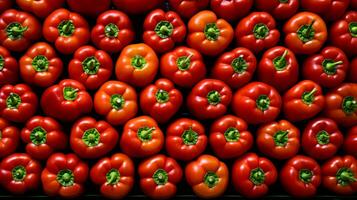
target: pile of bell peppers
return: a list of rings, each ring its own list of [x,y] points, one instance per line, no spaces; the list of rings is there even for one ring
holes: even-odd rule
[[[151,199],[169,199],[183,193],[181,184],[199,198],[209,199],[222,197],[227,194],[259,199],[270,194],[270,187],[280,188],[279,193],[298,198],[312,198],[319,194],[352,195],[357,194],[357,0],[84,0],[0,0],[0,190],[5,190],[12,195],[36,194],[68,198],[80,197],[92,189],[107,198],[120,199],[140,191]]]

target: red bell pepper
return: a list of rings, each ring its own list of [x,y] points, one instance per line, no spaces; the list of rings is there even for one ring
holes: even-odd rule
[[[14,153],[3,159],[0,164],[0,182],[1,186],[13,194],[24,194],[25,192],[32,191],[36,190],[38,188],[40,181],[41,167],[40,163],[34,160],[28,155],[24,153]]]
[[[345,127],[349,127],[357,125],[357,84],[353,83],[345,83],[336,88],[330,92],[325,96],[326,101],[325,108],[325,116],[332,119],[340,125]]]
[[[352,126],[354,127],[350,128],[345,138],[344,143],[343,145],[342,145],[346,153],[352,155],[357,158],[357,147],[356,149],[357,143],[357,126]]]
[[[231,1],[223,0],[211,0],[210,5],[211,9],[220,17],[226,20],[231,21],[236,21],[241,18],[247,15],[252,7],[254,1],[252,0],[235,0]]]
[[[218,157],[223,159],[234,158],[241,156],[251,148],[253,144],[253,137],[249,130],[248,131],[248,126],[245,121],[239,118],[232,115],[227,115],[220,118],[213,122],[210,129],[209,141],[213,151]]]
[[[344,195],[351,195],[357,193],[357,160],[352,156],[347,155],[343,156],[336,156],[325,162],[321,167],[322,171],[322,183],[324,187],[333,192],[337,194]]]
[[[207,137],[205,133],[205,129],[203,125],[198,121],[192,119],[184,118],[180,118],[175,121],[168,126],[166,133],[166,148],[165,148],[168,154],[175,159],[179,160],[188,161],[192,160],[197,157],[203,153],[207,145]]]
[[[0,86],[2,86],[6,84],[15,84],[18,80],[18,70],[19,72],[17,60],[13,57],[11,55],[9,51],[5,48],[1,46],[0,47]]]
[[[38,116],[34,116],[26,122],[25,127],[21,131],[21,136],[22,140],[25,144],[26,153],[30,155],[33,158],[39,160],[45,160],[51,155],[55,152],[63,150],[67,147],[68,139],[67,135],[63,132],[60,124],[52,118],[48,117]]]
[[[88,176],[88,165],[84,162],[79,159],[76,155],[71,153],[67,154],[59,153],[54,153],[47,161],[46,168],[42,172],[41,177],[43,189],[45,193],[49,196],[58,196],[66,198],[72,198],[79,197],[84,192],[85,188],[85,184],[87,180]]]
[[[177,13],[170,11],[166,12],[161,9],[157,9],[150,12],[146,17],[144,21],[143,41],[157,52],[162,53],[166,52],[174,48],[175,44],[181,42],[185,39],[186,33],[186,28],[185,24]]]
[[[116,63],[115,70],[116,76],[118,80],[131,84],[132,86],[143,87],[151,83],[154,79],[157,73],[158,69],[159,61],[157,56],[153,49],[147,45],[142,43],[137,44],[132,44],[127,46],[122,50],[118,59]]]
[[[84,86],[79,82],[74,80],[68,79],[64,79],[56,85],[51,86],[44,91],[41,98],[41,105],[42,109],[46,115],[50,116],[62,121],[73,121],[82,115],[88,113],[92,110],[92,99],[88,92],[86,91]]]
[[[11,154],[16,151],[17,147],[19,146],[20,140],[20,130],[16,127],[12,125],[6,120],[4,118],[0,118],[0,158],[2,158]]]
[[[264,53],[260,61],[257,69],[259,82],[260,81],[264,82],[272,86],[280,92],[284,91],[288,89],[298,81],[299,71],[299,65],[297,60],[293,52],[286,48],[281,46],[277,46],[269,49]]]
[[[95,158],[99,158],[105,155],[115,148],[117,143],[119,136],[118,132],[108,123],[105,121],[97,121],[91,117],[83,117],[75,122],[71,129],[70,140],[71,149],[79,156],[82,158],[88,158],[86,159]]]
[[[133,14],[141,14],[153,9],[161,5],[164,1],[165,0],[152,0],[148,1],[138,0],[112,0],[112,2],[117,9],[121,10],[126,13]]]
[[[264,11],[269,13],[275,18],[281,20],[287,19],[289,18],[297,12],[299,7],[299,0],[273,0],[269,1],[265,0],[255,0],[255,7],[259,10]]]
[[[181,16],[187,19],[191,18],[194,15],[200,11],[203,10],[208,7],[209,3],[210,0],[168,0],[171,9],[172,9],[178,13]]]
[[[237,45],[250,49],[252,52],[257,53],[261,51],[272,47],[276,45],[279,40],[280,34],[279,30],[276,27],[276,23],[273,17],[269,14],[265,12],[252,12],[247,16],[240,21],[237,26],[235,30],[235,34]]]
[[[155,83],[148,86],[141,91],[140,98],[140,105],[142,110],[145,114],[149,114],[153,118],[159,123],[165,123],[171,119],[177,112],[181,106],[183,101],[183,97],[180,91],[176,89],[174,85],[170,80],[166,79],[158,79]]]
[[[190,93],[187,98],[187,105],[191,113],[196,117],[200,119],[213,119],[221,116],[225,114],[231,101],[232,97],[232,92],[229,86],[222,81],[214,79],[204,79],[195,85],[192,89]]]
[[[215,13],[209,10],[205,10],[200,12],[196,14],[189,20],[188,25],[188,29],[187,44],[191,47],[199,51],[203,54],[210,56],[216,56],[222,52],[228,47],[231,42],[233,38],[233,29],[229,23],[223,19],[217,17]]]
[[[66,0],[39,0],[41,1],[35,0],[16,0],[16,3],[22,10],[33,13],[35,15],[40,18],[44,18],[46,17],[52,12],[57,9],[62,7],[65,1]]]
[[[130,192],[133,187],[134,183],[134,173],[135,169],[133,161],[129,157],[124,154],[120,153],[116,153],[110,157],[105,157],[100,160],[91,168],[90,173],[90,177],[93,183],[100,186],[100,191],[102,195],[106,198],[113,199],[121,199],[125,197]]]
[[[11,0],[0,0],[0,13],[2,13],[6,10],[11,8],[13,3],[13,1]]]
[[[74,52],[73,58],[70,62],[68,68],[69,77],[82,83],[86,88],[90,90],[94,90],[98,88],[109,79],[112,73],[113,67],[113,63],[111,58],[109,54],[102,50],[98,50],[91,46],[83,46],[78,49]]]
[[[40,42],[31,46],[27,51],[21,58],[19,61],[20,73],[21,76],[24,81],[29,84],[38,86],[43,87],[48,87],[54,84],[54,82],[58,79],[62,72],[63,67],[63,63],[61,59],[57,56],[55,50],[48,44],[44,42]]]
[[[120,141],[120,146],[123,152],[132,157],[147,157],[156,154],[163,148],[164,144],[164,137],[163,133],[159,127],[155,120],[150,117],[146,116],[141,116],[132,119],[127,122],[124,127]]]
[[[237,91],[234,95],[232,103],[232,109],[236,115],[244,120],[249,124],[257,124],[269,122],[273,121],[279,114],[282,102],[279,93],[271,86],[261,82],[252,82],[237,90]]]
[[[355,58],[350,62],[349,71],[348,73],[349,75],[348,79],[350,82],[357,83],[357,57]],[[0,73],[1,75],[1,71]]]
[[[109,9],[111,5],[111,0],[67,0],[67,3],[69,7],[72,11],[77,12],[84,15],[92,17],[96,17],[97,16],[101,13]]]
[[[41,38],[41,25],[39,21],[35,17],[28,13],[20,11],[13,9],[9,9],[11,10],[7,10],[0,15],[0,45],[1,45],[11,51],[21,52],[27,49],[31,43]]]
[[[0,88],[0,111],[1,117],[13,122],[24,122],[34,115],[37,110],[38,104],[38,99],[35,93],[31,89],[30,87],[24,84],[19,84],[15,85],[6,85]]]
[[[357,41],[357,12],[355,11],[351,11],[347,13],[346,13],[343,18],[337,21],[331,25],[329,32],[330,36],[330,40],[332,44],[333,45],[341,49],[347,54],[352,56],[356,56],[357,54],[357,47],[356,49]]]
[[[319,164],[313,159],[309,157],[301,155],[297,155],[285,163],[280,172],[280,181],[282,185],[287,192],[294,197],[299,198],[307,198],[315,196],[317,189],[321,183],[321,170]]]
[[[323,110],[325,104],[325,100],[322,89],[319,85],[312,81],[308,80],[303,80],[292,87],[284,94],[283,99],[283,105],[284,115],[289,121],[293,122],[305,120],[311,118],[315,116]]]
[[[350,3],[351,8],[356,9],[357,9],[357,0],[351,0]]]
[[[116,53],[120,51],[134,40],[135,33],[132,27],[132,24],[129,17],[124,13],[120,11],[114,10],[109,10],[98,16],[96,23],[91,32],[91,39],[98,48],[103,50],[109,53]]]
[[[297,54],[312,54],[317,52],[322,47],[325,42],[327,38],[327,30],[325,22],[317,15],[313,13],[309,12],[300,12],[295,15],[288,20],[284,25],[283,30],[285,34],[285,43],[286,47],[292,51]]]
[[[277,179],[278,174],[277,170],[272,162],[268,159],[264,157],[260,157],[254,153],[248,153],[243,157],[234,162],[232,169],[232,177],[233,185],[236,191],[237,191],[245,197],[250,198],[257,198],[265,196],[269,190],[269,186],[275,183]]]
[[[160,71],[162,76],[172,81],[177,85],[181,87],[191,88],[192,87],[206,76],[206,69],[205,64],[202,57],[200,53],[194,49],[182,46],[174,49],[175,50],[170,51],[163,55],[160,59]]]
[[[301,0],[300,4],[302,8],[303,9],[307,11],[313,12],[321,16],[326,20],[334,21],[337,19],[341,18],[346,11],[349,6],[350,0]]]
[[[255,55],[249,50],[245,48],[240,47],[232,50],[221,55],[216,61],[214,66],[211,71],[211,76],[216,79],[222,80],[223,81],[232,88],[236,89],[241,87],[250,81],[252,78],[256,68],[257,62]]]
[[[229,172],[228,168],[225,163],[219,160],[215,157],[210,155],[202,155],[195,160],[187,164],[185,170],[185,175],[187,183],[191,186],[194,193],[200,198],[208,199],[211,198],[217,198],[223,195],[229,183]]]
[[[298,153],[300,146],[300,130],[288,121],[284,120],[280,120],[279,122],[272,122],[264,125],[259,128],[256,134],[256,143],[259,151],[268,156],[276,159],[281,160],[290,158],[294,156]]]
[[[63,8],[56,10],[49,15],[45,20],[43,26],[43,35],[46,40],[55,44],[56,49],[60,52],[64,54],[71,54],[80,47],[86,44],[90,40],[90,35],[89,26],[87,22],[83,17],[78,14]]]
[[[174,159],[161,154],[154,156],[149,158],[143,161],[139,164],[138,171],[140,178],[140,187],[144,194],[153,199],[170,199],[174,197],[177,190],[176,185],[182,180],[183,172],[180,166]]]

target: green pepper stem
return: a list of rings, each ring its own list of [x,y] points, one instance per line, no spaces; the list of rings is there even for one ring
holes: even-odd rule
[[[352,37],[357,37],[357,22],[353,22],[349,23],[349,30]]]
[[[6,102],[7,108],[13,109],[17,109],[20,105],[22,101],[20,96],[18,94],[14,93],[10,93],[8,97],[6,98]]]
[[[302,100],[305,104],[309,105],[313,103],[315,96],[316,91],[317,93],[317,89],[315,88],[313,88],[313,90],[309,92],[304,92],[302,96]]]
[[[344,98],[342,104],[342,108],[344,112],[348,115],[355,112],[357,108],[357,103],[356,99],[352,96],[348,96]]]
[[[313,174],[311,170],[307,169],[303,169],[299,171],[299,177],[302,182],[306,183],[310,183],[313,176]]]
[[[196,145],[198,140],[198,133],[193,130],[191,126],[188,130],[185,130],[181,136],[182,139],[184,144],[187,145]]]
[[[218,184],[219,180],[219,178],[217,174],[213,172],[207,172],[204,177],[204,183],[210,188],[212,188]]]
[[[120,172],[116,169],[112,168],[114,169],[109,170],[109,171],[106,175],[106,179],[108,184],[113,185],[117,184],[120,180]]]
[[[105,31],[104,29],[106,37],[112,38],[116,38],[117,37],[119,33],[119,29],[118,26],[112,23],[107,24],[105,27]]]
[[[274,66],[277,71],[281,71],[285,69],[286,67],[287,62],[286,61],[286,57],[288,53],[288,50],[285,50],[282,56],[279,56],[277,57],[273,60]]]
[[[154,181],[157,185],[165,185],[168,181],[168,173],[163,169],[157,169],[154,173],[152,177]]]
[[[260,185],[264,183],[265,179],[265,175],[264,171],[260,168],[256,168],[252,170],[251,170],[250,174],[250,178],[249,178],[254,185]]]
[[[167,91],[160,89],[156,92],[155,97],[156,95],[156,101],[159,103],[164,103],[168,102],[170,98],[169,97],[169,93]]]
[[[141,127],[143,128],[139,128],[137,132],[138,138],[143,142],[150,141],[152,138],[152,133],[155,129],[155,127]]]
[[[323,130],[322,130],[316,134],[316,137],[318,144],[323,145],[324,145],[328,144],[330,140],[330,136],[327,131]]]
[[[78,88],[66,87],[64,87],[63,92],[64,99],[71,101],[75,100],[77,97],[77,93],[79,90]]]
[[[336,176],[337,182],[339,185],[346,186],[352,183],[357,181],[357,180],[354,173],[353,172],[350,168],[346,168],[345,167],[341,168],[337,171]]]
[[[26,168],[24,166],[20,165],[19,165],[15,167],[14,167],[11,172],[13,180],[16,182],[22,182],[26,177],[27,171],[26,173]]]
[[[207,95],[207,99],[209,104],[214,105],[216,105],[220,103],[221,101],[221,96],[219,92],[215,90],[210,91]]]
[[[289,131],[284,130],[280,130],[276,132],[273,137],[274,139],[275,145],[278,146],[284,146],[286,145],[288,141],[288,137]]]
[[[182,71],[188,70],[191,62],[191,57],[192,59],[193,54],[188,55],[190,56],[183,56],[178,58],[176,62],[177,65],[179,70]]]

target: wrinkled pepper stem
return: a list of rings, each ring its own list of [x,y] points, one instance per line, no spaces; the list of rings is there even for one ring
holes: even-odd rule
[[[302,96],[302,100],[305,104],[310,105],[313,103],[315,96],[315,92],[316,94],[317,90],[315,87],[312,91],[308,92],[304,92]]]

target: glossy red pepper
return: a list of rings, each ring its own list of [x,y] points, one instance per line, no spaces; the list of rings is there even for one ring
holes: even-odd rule
[[[345,137],[343,147],[346,153],[352,155],[356,158],[357,158],[357,147],[356,149],[357,143],[357,126],[354,126],[350,128],[346,136]]]
[[[72,198],[79,197],[84,192],[85,188],[85,184],[87,180],[88,176],[88,165],[84,162],[79,159],[76,155],[71,153],[67,154],[59,153],[55,153],[47,160],[46,167],[42,172],[41,177],[43,189],[45,193],[49,196],[57,196],[67,198]]]
[[[266,12],[252,12],[247,16],[240,21],[237,26],[235,30],[235,37],[238,45],[250,49],[252,52],[257,53],[261,51],[272,47],[276,45],[279,40],[280,34],[279,30],[276,27],[276,23],[274,19],[271,15]]]
[[[5,158],[1,160],[0,167],[0,182],[1,186],[13,194],[22,194],[22,195],[26,192],[30,191],[34,191],[38,188],[40,181],[41,167],[40,163],[34,160],[28,155],[24,153],[14,153]]]
[[[4,85],[0,90],[0,113],[2,117],[10,121],[17,122],[24,122],[34,115],[37,110],[38,104],[38,100],[37,96],[30,87],[24,84],[18,84],[16,85]]]
[[[16,3],[22,10],[33,13],[35,15],[40,18],[44,18],[48,16],[50,13],[59,8],[62,7],[65,1],[65,0],[20,0],[16,0]]]
[[[336,156],[325,162],[321,167],[322,171],[322,183],[324,187],[333,192],[340,195],[351,195],[357,193],[357,160],[352,156],[346,155],[344,156]]]
[[[236,115],[244,120],[249,124],[257,124],[269,122],[273,121],[279,114],[282,102],[281,98],[278,92],[271,86],[261,82],[251,82],[236,91],[233,98],[232,105],[233,110]]]
[[[138,0],[112,0],[112,2],[116,8],[130,14],[141,14],[153,9],[161,5],[164,1],[165,0],[152,0],[148,1]]]
[[[187,19],[191,18],[194,15],[200,11],[203,10],[208,7],[209,3],[210,0],[168,0],[169,2],[170,8],[171,8],[175,11],[181,16]]]
[[[75,12],[88,16],[92,17],[96,17],[97,16],[101,13],[109,9],[111,5],[111,0],[67,0],[67,5],[68,3],[69,8]]]
[[[293,15],[298,11],[299,5],[299,0],[269,0],[271,1],[263,0],[255,0],[255,7],[259,10],[261,10],[270,13],[274,18],[282,20],[290,18]]]
[[[174,159],[161,154],[154,156],[149,158],[143,161],[139,164],[138,171],[140,178],[140,185],[141,189],[144,193],[144,194],[153,199],[170,199],[174,197],[177,190],[176,185],[182,180],[183,172],[180,166]]]
[[[254,54],[250,50],[243,47],[239,47],[227,52],[222,54],[216,61],[214,66],[211,70],[211,76],[216,79],[222,80],[223,81],[232,88],[235,89],[240,88],[251,80],[255,71],[257,63],[257,60]]]
[[[21,138],[25,145],[26,152],[33,158],[39,160],[45,160],[56,151],[60,151],[64,150],[67,146],[68,142],[68,136],[64,133],[60,124],[52,118],[43,116],[34,116],[27,121],[24,127],[21,131]]]
[[[293,52],[286,48],[281,46],[277,46],[269,49],[264,53],[260,61],[257,69],[258,75],[258,80],[266,83],[272,86],[280,92],[284,91],[288,89],[298,81],[299,73],[299,65],[297,60]]]
[[[0,86],[2,86],[6,84],[15,84],[18,80],[18,70],[19,72],[17,60],[13,57],[11,55],[9,51],[5,48],[1,46],[0,47]]]
[[[233,185],[238,192],[245,197],[250,198],[257,198],[265,196],[269,190],[269,186],[275,183],[277,179],[278,174],[277,170],[272,162],[268,159],[264,157],[260,157],[254,153],[248,153],[241,158],[235,161],[232,168],[232,177]]]
[[[103,50],[109,53],[116,53],[120,51],[134,40],[135,33],[132,27],[132,24],[129,17],[123,12],[115,10],[109,10],[105,12],[98,16],[96,23],[91,32],[91,40],[98,48]]]
[[[231,101],[232,97],[232,92],[229,86],[222,81],[214,79],[204,79],[195,85],[192,89],[190,93],[187,98],[187,105],[191,113],[196,117],[200,119],[213,119],[221,116],[225,114]]]
[[[235,21],[247,15],[250,11],[253,5],[254,0],[234,0],[230,1],[224,0],[211,0],[210,5],[211,9],[220,17],[226,20],[231,21]]]
[[[341,18],[348,8],[349,6],[350,0],[301,0],[300,5],[304,10],[316,13],[323,17],[326,20],[334,21],[335,20]]]
[[[183,99],[182,93],[177,89],[176,89],[174,85],[170,80],[166,79],[158,79],[155,83],[148,86],[141,91],[140,98],[140,105],[142,110],[145,114],[149,114],[153,118],[159,123],[165,123],[168,121],[175,115],[182,105]]]
[[[348,79],[350,82],[357,83],[357,57],[355,58],[350,62],[349,71],[348,73],[349,75]]]
[[[10,9],[3,12],[0,16],[0,45],[1,45],[11,51],[21,52],[27,49],[31,43],[41,38],[41,25],[39,21],[35,17],[28,13],[20,11],[14,9]]]
[[[17,147],[19,146],[20,140],[20,130],[15,126],[14,126],[8,122],[8,121],[3,118],[0,118],[0,158],[2,158],[11,154],[16,151]]]
[[[41,105],[42,109],[46,115],[50,116],[62,121],[73,121],[83,114],[89,113],[92,109],[93,102],[91,97],[83,85],[79,82],[74,80],[68,79],[64,79],[56,85],[51,86],[44,91],[41,98]]]
[[[78,49],[74,52],[73,58],[70,62],[68,68],[69,77],[82,83],[86,88],[90,90],[94,90],[98,88],[109,79],[112,73],[113,67],[113,62],[109,54],[102,50],[98,50],[91,46],[83,46]]]
[[[160,71],[162,76],[174,82],[177,86],[189,88],[193,86],[198,82],[203,79],[206,75],[206,69],[205,64],[201,55],[200,52],[194,49],[182,46],[175,49],[164,54],[160,59]]]
[[[13,3],[13,1],[11,0],[0,0],[0,13],[2,13],[6,10],[11,8]]]
[[[323,96],[322,89],[319,85],[312,81],[308,80],[303,80],[292,87],[284,94],[283,99],[283,105],[284,115],[289,121],[293,122],[305,120],[311,118],[315,116],[323,110],[325,103],[325,97]]]
[[[207,137],[205,133],[205,129],[203,125],[198,121],[192,119],[184,118],[180,118],[175,121],[169,125],[166,131],[166,143],[165,141],[166,148],[165,148],[168,154],[175,159],[180,160],[188,161],[192,160],[197,157],[204,152],[207,145]]]
[[[213,122],[210,129],[209,141],[213,151],[218,157],[223,159],[234,158],[241,156],[251,148],[253,144],[253,137],[249,130],[248,131],[248,126],[245,121],[239,118],[232,115],[227,115],[220,118]]]
[[[307,198],[315,196],[317,189],[321,183],[321,170],[319,164],[313,159],[309,157],[301,155],[297,155],[285,163],[280,172],[280,181],[282,185],[287,192],[294,197],[299,198]]]

